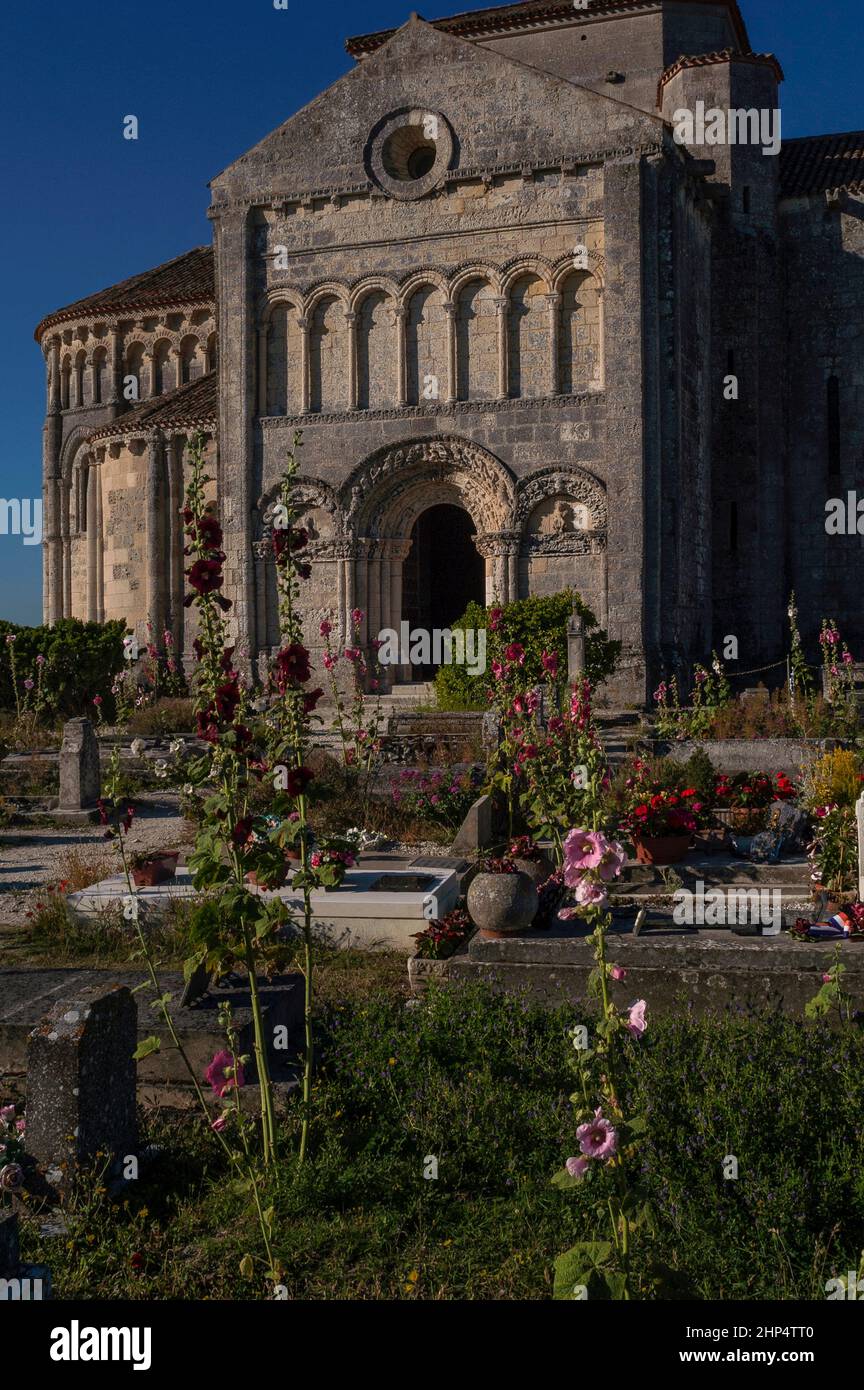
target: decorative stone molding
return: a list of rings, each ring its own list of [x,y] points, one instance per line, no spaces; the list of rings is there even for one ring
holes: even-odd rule
[[[487,414],[491,411],[518,411],[546,409],[552,406],[563,409],[576,407],[597,409],[605,401],[602,389],[572,395],[562,394],[526,397],[490,398],[486,400],[425,402],[421,405],[357,411],[309,412],[288,416],[268,416],[257,421],[266,432],[322,423],[356,422],[359,416],[364,420],[397,420],[411,418]],[[590,425],[586,424],[584,438],[576,442],[585,442],[591,439]]]
[[[522,532],[535,508],[545,500],[561,496],[584,506],[589,514],[591,524],[584,532],[539,538],[542,542],[555,541],[565,546],[587,534],[604,536],[608,529],[608,512],[606,488],[600,481],[587,471],[576,466],[566,467],[552,467],[535,472],[519,482],[514,517],[515,526]],[[577,550],[570,551],[565,548],[557,553],[582,553]]]

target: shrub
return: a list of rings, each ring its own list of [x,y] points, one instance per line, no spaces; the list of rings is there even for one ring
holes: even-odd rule
[[[171,734],[191,732],[195,730],[196,724],[193,699],[180,697],[167,697],[159,699],[153,704],[135,710],[128,720],[128,730],[132,735],[159,737]]]
[[[94,696],[103,699],[101,713],[110,719],[112,712],[110,689],[115,676],[124,666],[123,637],[127,629],[123,622],[85,623],[77,619],[63,619],[51,627],[22,627],[0,620],[0,710],[16,710],[16,700],[6,638],[14,635],[15,664],[19,682],[34,676],[37,655],[45,658],[42,681],[42,691],[45,710],[51,717],[65,719],[94,713]]]
[[[828,753],[814,763],[805,777],[804,795],[806,804],[810,810],[833,805],[850,806],[855,804],[862,790],[861,756],[854,751],[839,749]]]
[[[500,630],[506,633],[508,642],[518,642],[525,650],[524,674],[526,687],[545,680],[541,659],[542,651],[557,652],[559,672],[567,676],[567,629],[574,606],[583,619],[586,636],[586,675],[596,687],[614,672],[622,644],[607,637],[590,608],[570,589],[552,596],[534,596],[500,607],[502,615]],[[465,666],[441,666],[436,676],[436,692],[438,707],[443,710],[487,709],[488,674],[471,676]],[[492,608],[471,602],[462,618],[452,624],[452,631],[489,629],[489,616]]]

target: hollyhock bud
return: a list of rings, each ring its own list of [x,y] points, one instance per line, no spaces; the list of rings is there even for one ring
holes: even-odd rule
[[[565,1168],[570,1176],[579,1179],[583,1178],[590,1165],[590,1159],[584,1156],[578,1157],[571,1157],[566,1160]]]

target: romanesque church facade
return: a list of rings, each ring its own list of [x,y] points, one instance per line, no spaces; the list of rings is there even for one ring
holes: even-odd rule
[[[775,111],[783,74],[777,57],[753,53],[735,0],[528,0],[429,22],[412,15],[401,28],[348,41],[354,68],[211,182],[213,243],[45,317],[35,333],[46,357],[48,404],[44,435],[45,617],[122,618],[142,633],[148,620],[188,650],[180,515],[187,439],[205,433],[228,547],[227,577],[238,641],[252,662],[280,642],[274,577],[260,542],[295,429],[303,429],[302,490],[314,564],[304,612],[313,649],[321,617],[335,615],[346,635],[354,607],[366,612],[365,641],[405,619],[420,627],[446,626],[473,599],[505,600],[575,587],[624,650],[614,698],[643,701],[657,675],[736,636],[743,670],[769,663],[782,653],[787,594],[796,589],[805,635],[814,637],[823,613],[838,619],[852,645],[864,643],[860,588],[862,537],[826,534],[825,501],[855,489],[864,461],[864,143],[861,133],[786,141],[778,157],[753,144],[679,143],[675,113],[698,108]]]

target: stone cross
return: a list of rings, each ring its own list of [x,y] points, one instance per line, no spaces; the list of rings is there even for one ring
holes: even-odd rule
[[[100,795],[101,784],[98,741],[90,721],[84,717],[67,721],[64,727],[60,756],[59,781],[59,810],[64,811],[76,811],[92,807]]]
[[[584,623],[582,616],[576,611],[575,603],[568,626],[567,634],[568,680],[571,685],[584,677],[586,666],[586,647]]]
[[[43,1166],[72,1165],[92,1159],[98,1152],[119,1161],[136,1153],[137,1139],[136,1093],[137,1003],[127,987],[85,987],[56,1006],[30,1035],[27,1076],[27,1149]]]
[[[856,808],[858,848],[858,901],[864,901],[864,793],[863,791],[857,802]]]

